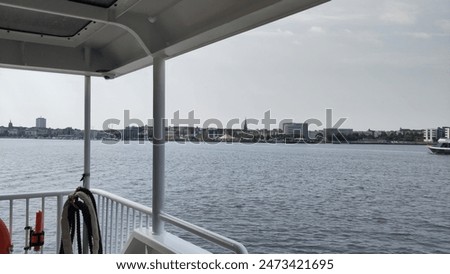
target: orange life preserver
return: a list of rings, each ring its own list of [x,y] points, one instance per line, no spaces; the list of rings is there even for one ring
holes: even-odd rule
[[[11,237],[8,229],[2,219],[0,219],[0,254],[7,254],[11,253],[12,247],[11,241]]]
[[[44,244],[44,233],[43,229],[44,229],[43,215],[42,211],[37,211],[36,214],[36,222],[34,230],[32,230],[31,235],[31,242],[30,246],[34,246],[34,251],[40,251],[41,246]]]

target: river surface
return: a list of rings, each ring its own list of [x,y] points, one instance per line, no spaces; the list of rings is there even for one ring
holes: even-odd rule
[[[260,144],[192,143],[186,144],[168,143],[166,147],[166,196],[165,212],[243,243],[250,253],[450,253],[450,156],[431,155],[425,146],[393,145],[350,145]],[[54,190],[71,190],[77,187],[83,171],[83,141],[0,139],[0,188],[2,194]],[[141,144],[137,143],[108,145],[94,140],[92,147],[91,187],[103,189],[144,204],[151,206],[152,150],[151,143]],[[0,207],[0,216],[8,217],[7,207],[4,202]]]

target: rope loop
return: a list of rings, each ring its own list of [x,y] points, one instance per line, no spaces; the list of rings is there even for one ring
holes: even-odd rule
[[[64,205],[61,218],[61,228],[62,232],[60,250],[60,254],[73,254],[73,243],[76,233],[77,243],[77,250],[79,254],[83,254],[81,231],[81,215],[84,217],[82,221],[87,231],[87,241],[89,252],[92,254],[99,254],[103,253],[100,229],[97,213],[97,208],[94,196],[88,189],[82,187],[78,187],[75,192],[69,195],[67,200]]]

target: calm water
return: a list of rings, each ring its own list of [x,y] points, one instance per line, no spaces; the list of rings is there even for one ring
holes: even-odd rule
[[[450,253],[450,157],[429,154],[425,146],[370,145],[193,144],[167,143],[166,212],[241,242],[247,247],[250,253]],[[27,191],[74,189],[79,183],[83,169],[83,141],[31,140],[16,140],[0,139],[0,187],[3,193],[15,193]],[[151,144],[128,144],[106,145],[99,142],[92,142],[92,187],[103,189],[151,206]],[[0,215],[6,215],[5,207],[1,207]]]

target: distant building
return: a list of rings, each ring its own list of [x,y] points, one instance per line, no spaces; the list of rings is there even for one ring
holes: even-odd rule
[[[129,127],[126,127],[124,130],[124,140],[138,140],[139,138],[139,127],[133,126]]]
[[[19,130],[16,128],[12,128],[8,129],[8,135],[11,136],[17,136],[19,134]]]
[[[295,138],[301,138],[308,139],[308,124],[306,123],[284,123],[283,126],[283,133],[287,136]]]
[[[437,129],[425,129],[424,132],[424,142],[435,142],[437,139]]]
[[[11,119],[8,125],[7,135],[8,134],[10,136],[17,136],[19,133],[19,129],[14,127],[12,121],[11,123]]]
[[[36,119],[36,128],[46,128],[46,119],[42,117],[40,117]]]
[[[440,138],[444,138],[445,136],[445,132],[444,128],[439,127],[437,128],[436,139],[439,140]]]
[[[354,133],[353,129],[349,128],[338,128],[337,131],[344,135],[350,135]],[[378,131],[379,135],[381,131]],[[377,132],[374,133],[377,134]]]
[[[26,129],[25,132],[24,131],[26,137],[32,138],[36,138],[38,134],[38,133],[37,129],[33,128],[28,128],[30,129]]]
[[[424,141],[427,142],[435,142],[441,138],[450,138],[450,127],[439,127],[436,129],[425,129],[424,132]]]
[[[219,138],[223,136],[225,132],[224,133],[224,129],[218,128],[206,128],[208,129],[204,129],[204,134],[203,139],[206,140],[214,140]]]

